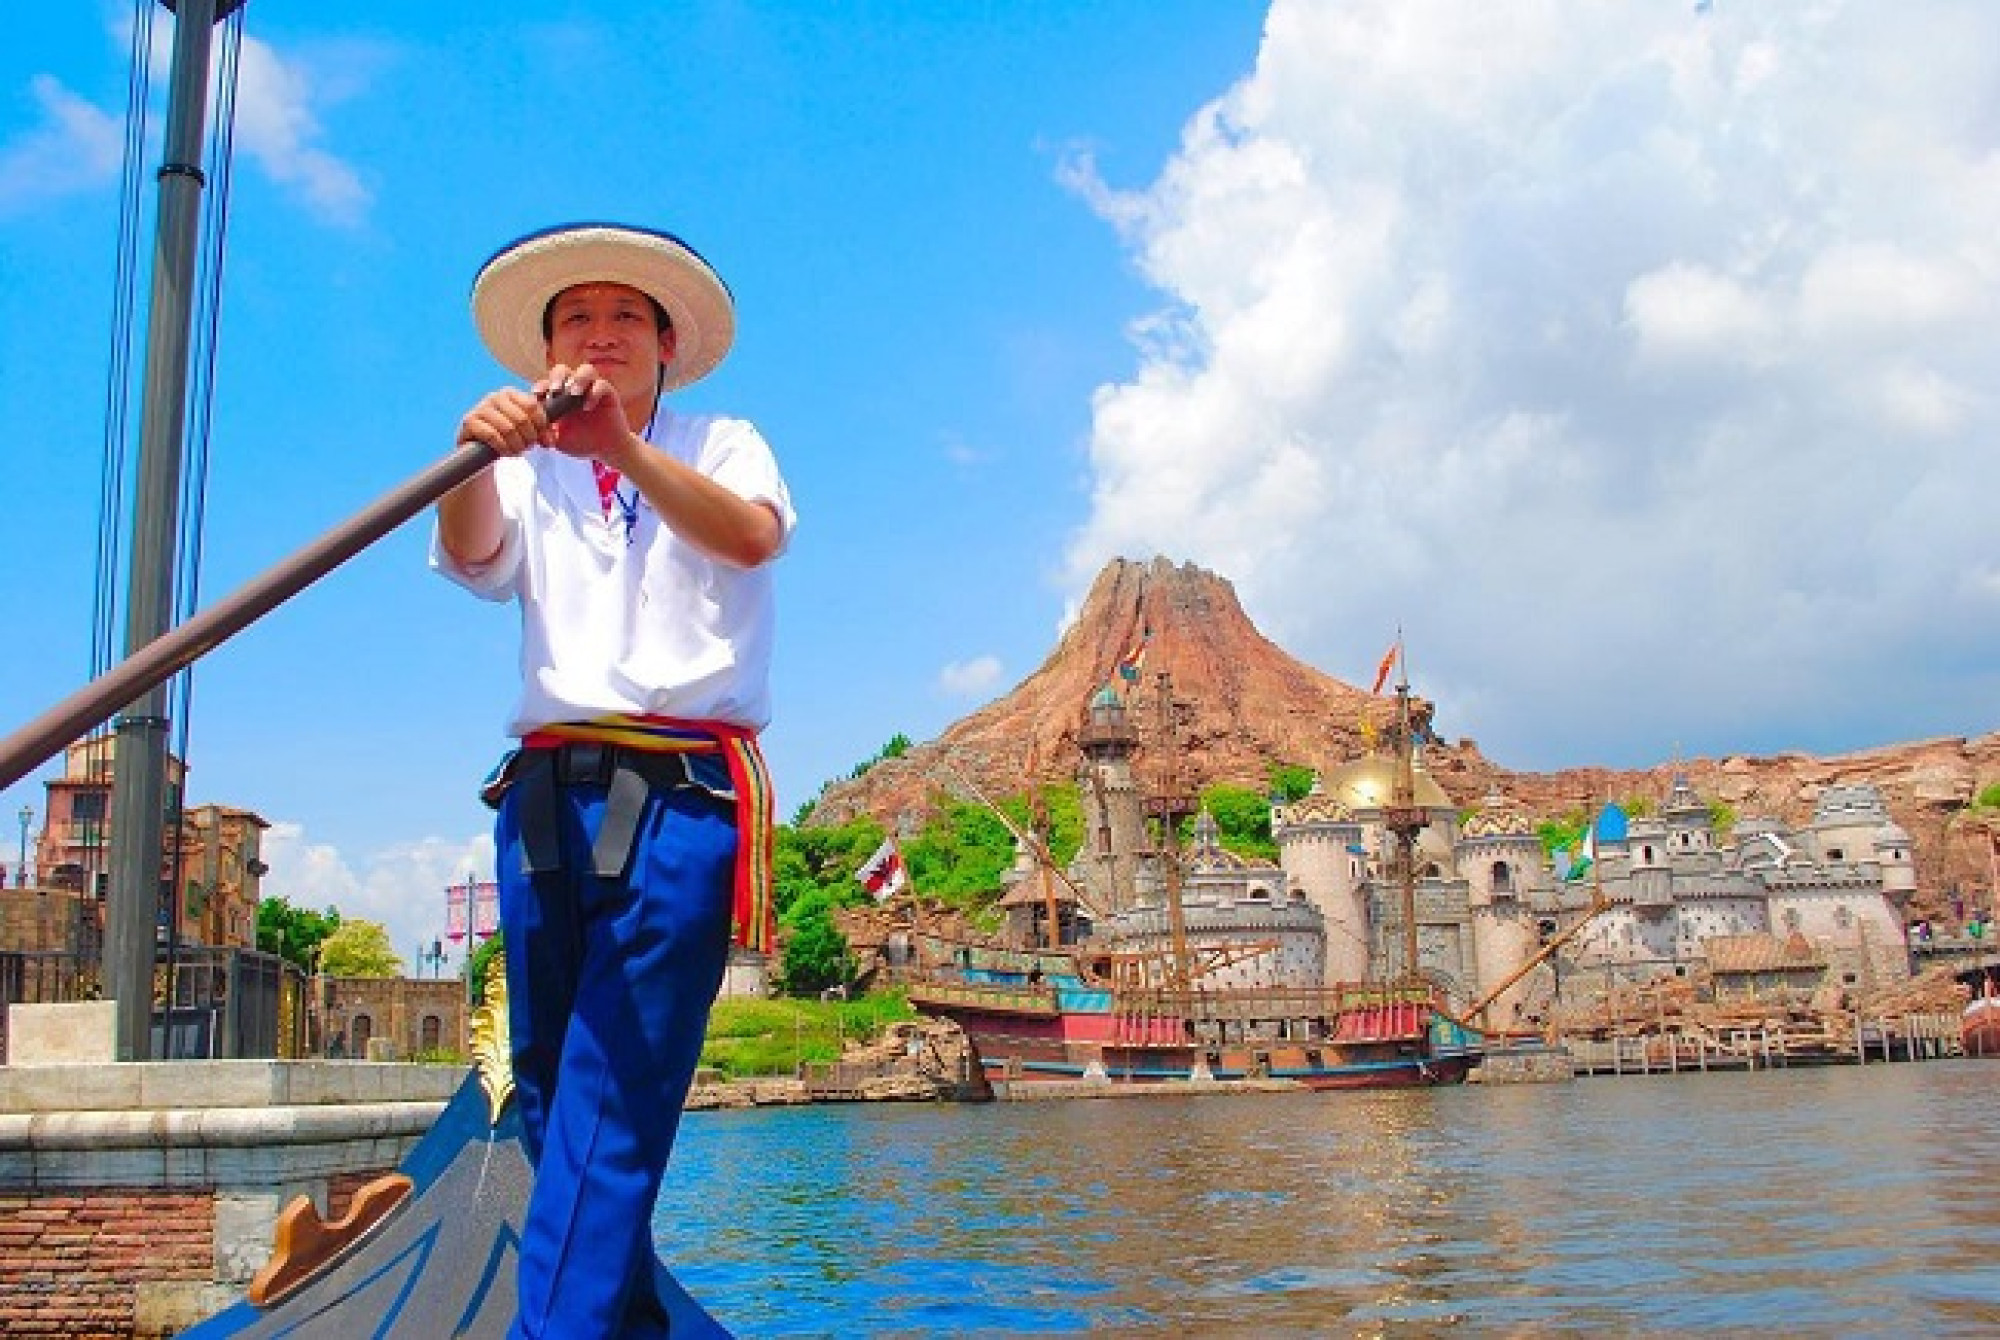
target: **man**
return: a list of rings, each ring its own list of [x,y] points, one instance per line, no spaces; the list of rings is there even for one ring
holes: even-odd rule
[[[479,334],[499,361],[532,385],[489,392],[463,416],[457,440],[487,444],[501,459],[439,503],[432,566],[483,597],[519,605],[523,688],[510,730],[522,743],[491,779],[515,1085],[526,1149],[537,1170],[522,1233],[515,1337],[664,1335],[666,1319],[653,1286],[652,1210],[731,942],[768,949],[770,796],[755,737],[766,722],[774,605],[769,563],[786,547],[795,519],[786,488],[763,438],[744,421],[673,413],[661,398],[713,370],[734,338],[729,290],[700,255],[669,234],[621,226],[571,225],[528,236],[499,251],[477,274],[471,303]],[[548,409],[558,396],[577,401],[553,422]]]

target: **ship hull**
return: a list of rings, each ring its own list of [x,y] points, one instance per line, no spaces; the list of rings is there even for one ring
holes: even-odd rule
[[[1152,1000],[1126,1000],[1109,991],[957,984],[912,987],[910,1002],[922,1011],[952,1020],[964,1031],[988,1083],[1001,1093],[1010,1085],[1092,1080],[1116,1085],[1172,1084],[1205,1081],[1277,1081],[1317,1090],[1416,1088],[1461,1083],[1480,1054],[1476,1043],[1421,1000],[1406,998],[1343,1006],[1339,992],[1286,993],[1282,1002],[1265,993],[1196,995],[1174,1008]],[[1250,1020],[1285,1034],[1273,1037],[1245,1036]],[[1282,1005],[1296,1011],[1288,1015],[1271,1012]]]

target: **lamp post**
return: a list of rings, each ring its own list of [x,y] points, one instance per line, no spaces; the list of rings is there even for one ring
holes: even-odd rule
[[[25,888],[28,882],[26,861],[28,832],[35,812],[31,806],[23,805],[18,815],[20,826],[20,842],[16,881],[16,886]]]

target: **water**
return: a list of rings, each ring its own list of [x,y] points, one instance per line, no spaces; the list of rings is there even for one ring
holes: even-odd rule
[[[656,1227],[662,1251],[689,1289],[742,1336],[998,1336],[1077,1332],[1137,1336],[1509,1336],[1573,1335],[2000,1336],[2000,1063],[1964,1061],[1382,1093],[1241,1095],[959,1106],[850,1106],[697,1114],[686,1120]]]

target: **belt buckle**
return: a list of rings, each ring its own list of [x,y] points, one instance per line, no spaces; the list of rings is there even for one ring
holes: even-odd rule
[[[561,780],[572,785],[600,785],[605,783],[611,770],[614,750],[609,746],[597,741],[571,741],[563,746],[560,758]]]

